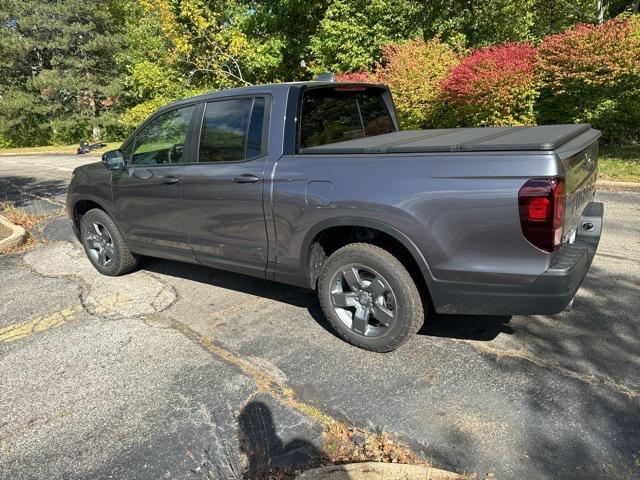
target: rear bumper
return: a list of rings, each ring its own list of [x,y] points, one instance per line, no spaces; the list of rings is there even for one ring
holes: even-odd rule
[[[572,300],[583,281],[594,258],[601,235],[604,207],[602,203],[592,202],[584,209],[574,244],[566,245],[558,252],[551,267],[533,282],[526,285],[507,285],[454,282],[439,282],[431,287],[435,310],[440,313],[479,315],[553,314],[563,311]],[[581,228],[589,224],[591,228]]]

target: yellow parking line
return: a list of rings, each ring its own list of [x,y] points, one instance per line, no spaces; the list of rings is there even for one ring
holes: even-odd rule
[[[26,337],[34,333],[42,332],[59,326],[74,318],[82,309],[82,305],[77,305],[73,307],[66,308],[43,317],[21,323],[0,328],[0,343],[5,343],[15,341]]]

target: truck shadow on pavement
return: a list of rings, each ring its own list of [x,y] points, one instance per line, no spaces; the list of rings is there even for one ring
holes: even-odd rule
[[[152,272],[207,284],[212,286],[230,289],[254,296],[266,298],[299,307],[306,308],[313,319],[328,332],[335,334],[323,313],[315,292],[311,290],[280,284],[259,278],[255,278],[202,266],[147,257],[143,257],[139,268]],[[433,314],[427,312],[427,319],[417,335],[483,341],[493,340],[501,333],[510,334],[514,331],[508,326],[511,316],[472,316]]]
[[[483,316],[461,315],[433,314],[428,315],[427,319],[418,334],[428,336],[481,341],[491,341],[501,334],[514,334],[513,330],[508,324],[511,320],[512,316]]]

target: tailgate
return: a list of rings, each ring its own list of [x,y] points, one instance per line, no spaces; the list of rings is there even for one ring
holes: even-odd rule
[[[595,193],[595,184],[597,176],[598,150],[597,138],[585,148],[563,158],[562,153],[560,156],[565,169],[565,183],[566,195],[563,242],[570,240],[576,231],[583,211],[588,203],[592,200]]]

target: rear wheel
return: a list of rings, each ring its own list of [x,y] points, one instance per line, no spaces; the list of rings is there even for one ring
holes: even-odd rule
[[[321,305],[326,316],[339,336],[352,344],[364,349],[380,352],[392,351],[401,345],[422,326],[424,319],[424,312],[419,292],[410,274],[401,262],[386,250],[371,244],[356,243],[347,245],[333,253],[323,265],[318,282],[318,291]]]
[[[81,239],[87,256],[93,265],[100,273],[110,276],[118,276],[129,272],[137,266],[137,259],[128,249],[120,233],[112,219],[101,209],[92,209],[83,215],[81,222]]]

